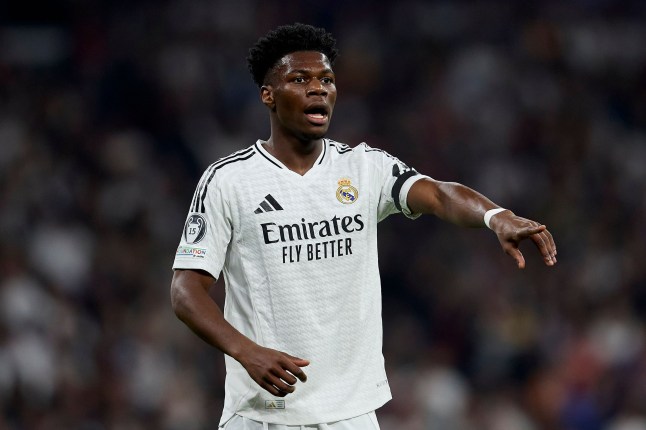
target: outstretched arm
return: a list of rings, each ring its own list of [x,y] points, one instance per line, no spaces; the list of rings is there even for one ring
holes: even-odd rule
[[[295,357],[283,352],[260,346],[242,334],[224,319],[221,309],[209,296],[208,291],[216,280],[206,272],[193,270],[175,270],[171,286],[171,298],[173,309],[177,316],[203,340],[240,362],[255,382],[274,396],[284,397],[295,390],[294,384],[299,380],[305,382],[307,378],[301,367],[307,366],[309,361]]]
[[[407,202],[409,207],[413,213],[422,213],[434,215],[442,219],[461,226],[474,227],[485,227],[484,216],[487,211],[499,207],[489,199],[472,189],[458,183],[437,181],[432,179],[421,179],[414,183],[408,193]],[[536,245],[542,255],[546,265],[553,266],[556,262],[556,247],[552,236],[545,226],[537,222],[517,216],[509,210],[505,210],[493,216],[490,221],[490,228],[495,232],[504,251],[513,258],[521,269],[525,267],[525,259],[518,246],[521,241],[528,238]]]

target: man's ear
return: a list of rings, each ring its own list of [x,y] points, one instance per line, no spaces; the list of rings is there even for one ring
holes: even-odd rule
[[[273,111],[275,108],[275,103],[273,93],[273,89],[271,85],[263,85],[261,88],[261,99],[263,104],[264,104]]]

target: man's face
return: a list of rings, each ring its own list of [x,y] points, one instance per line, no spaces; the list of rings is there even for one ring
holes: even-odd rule
[[[302,140],[313,140],[321,138],[327,133],[337,94],[335,84],[335,76],[328,59],[324,54],[314,51],[300,51],[285,55],[269,73],[266,85],[262,87],[262,101],[275,112],[279,127],[286,133],[294,136]]]

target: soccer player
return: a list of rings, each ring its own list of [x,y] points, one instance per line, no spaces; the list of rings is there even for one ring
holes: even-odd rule
[[[502,247],[522,269],[526,263],[517,245],[529,238],[537,247],[548,267],[556,264],[556,248],[551,235],[543,224],[514,215],[470,188],[456,183],[441,182],[419,173],[387,153],[362,143],[354,148],[326,137],[337,95],[333,65],[337,52],[334,38],[323,29],[297,24],[279,27],[257,41],[248,58],[249,69],[260,90],[260,99],[269,111],[271,136],[208,166],[197,186],[174,262],[171,294],[174,313],[205,341],[224,352],[226,365],[225,404],[220,426],[226,429],[293,429],[306,428],[367,430],[379,428],[374,411],[391,398],[382,353],[381,295],[377,253],[377,223],[390,215],[399,212],[412,219],[427,213],[461,226],[488,227],[496,234]],[[222,272],[227,290],[224,313],[209,296],[208,290]]]

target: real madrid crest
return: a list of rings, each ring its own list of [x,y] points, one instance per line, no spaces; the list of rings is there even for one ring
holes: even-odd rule
[[[341,203],[346,204],[352,204],[357,200],[359,196],[359,192],[355,187],[351,185],[351,180],[347,178],[343,178],[338,181],[339,186],[336,192],[336,197]]]

